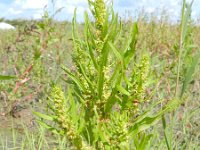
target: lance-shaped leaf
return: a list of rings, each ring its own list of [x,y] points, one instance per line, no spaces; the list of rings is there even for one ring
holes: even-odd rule
[[[125,60],[124,64],[125,62],[125,67],[127,67],[134,55],[137,41],[138,32],[138,28],[137,23],[134,23],[131,35],[130,42],[129,40],[128,45],[124,54],[124,60],[125,58],[124,62]]]
[[[16,78],[15,76],[6,76],[0,75],[0,80],[8,80]]]
[[[58,117],[54,116],[50,115],[52,116],[48,115],[42,113],[33,111],[33,114],[42,119],[49,120],[49,121],[53,121]]]
[[[125,88],[120,85],[117,85],[116,88],[119,92],[125,95],[130,96],[130,94]]]
[[[109,55],[107,40],[108,40],[107,38],[105,42],[104,40],[104,43],[101,54],[100,63],[98,71],[98,93],[100,100],[102,97],[103,90],[104,80],[104,67],[106,66],[108,59],[108,53]]]
[[[110,40],[108,43],[111,49],[117,58],[119,60],[120,60],[121,63],[123,63],[123,57],[119,51],[117,50],[113,44],[112,42],[111,44]]]
[[[78,62],[78,64],[82,74],[89,86],[90,90],[93,94],[94,96],[95,94],[95,92],[93,88],[95,87],[88,77],[87,77],[84,66],[81,66],[83,65]]]
[[[90,29],[91,26],[89,24],[88,14],[86,12],[84,18],[85,16],[85,35],[87,47],[89,51],[90,58],[91,58],[94,65],[97,70],[98,66],[96,60],[94,56],[94,52],[92,48],[92,45],[89,43],[95,44],[94,37],[92,34],[91,30]]]
[[[193,74],[195,73],[195,69],[198,64],[200,56],[200,51],[199,54],[198,54],[193,58],[191,63],[189,67],[187,69],[184,79],[182,88],[181,93],[180,97],[181,96],[182,97],[184,93],[192,79]]]
[[[70,72],[70,70],[63,66],[62,67],[62,68],[72,80],[81,90],[85,90],[85,87],[84,86],[77,77]]]
[[[47,129],[53,133],[59,135],[60,134],[59,130],[58,130],[55,128],[49,125],[42,121],[38,120],[36,120],[38,124],[39,124],[43,127]]]

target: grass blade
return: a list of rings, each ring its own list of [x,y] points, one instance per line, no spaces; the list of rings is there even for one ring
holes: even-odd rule
[[[8,80],[16,78],[15,76],[6,76],[0,75],[0,80]]]

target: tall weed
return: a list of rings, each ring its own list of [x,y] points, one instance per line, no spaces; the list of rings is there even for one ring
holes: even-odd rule
[[[146,91],[152,82],[149,76],[151,71],[150,56],[141,49],[137,49],[137,41],[139,33],[137,22],[133,23],[130,35],[122,39],[121,31],[122,33],[123,25],[118,16],[113,10],[111,5],[109,8],[103,0],[88,0],[89,6],[95,20],[95,23],[90,20],[87,13],[85,13],[84,38],[79,35],[79,30],[76,24],[76,11],[75,9],[72,25],[72,36],[74,48],[72,56],[75,67],[73,70],[64,66],[62,68],[68,77],[64,79],[69,87],[66,93],[63,92],[61,87],[53,84],[51,93],[49,97],[49,102],[48,106],[51,111],[48,115],[37,112],[33,112],[39,117],[38,122],[44,127],[66,139],[72,145],[70,146],[76,149],[149,149],[155,136],[153,128],[162,118],[164,129],[166,129],[166,123],[163,116],[167,113],[171,112],[179,106],[183,101],[179,96],[172,99],[160,109],[158,109],[162,100],[155,102],[149,98],[152,93],[148,94]],[[177,85],[179,85],[179,77],[181,64],[181,60],[183,53],[183,42],[181,42],[180,48],[177,78]],[[165,136],[168,148],[169,149],[172,147],[166,135]],[[191,75],[188,74],[184,82],[191,80]],[[187,36],[183,32],[181,41],[185,40]],[[190,67],[190,71],[194,71],[194,67]],[[196,58],[192,64],[197,64]],[[183,93],[187,86],[183,86]],[[136,55],[139,50],[141,55]],[[181,30],[185,32],[185,27]]]

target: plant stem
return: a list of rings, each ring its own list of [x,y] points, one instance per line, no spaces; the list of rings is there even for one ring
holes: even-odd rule
[[[181,60],[183,49],[184,39],[183,35],[184,37],[184,32],[185,28],[184,30],[185,16],[185,8],[186,0],[183,0],[182,12],[181,27],[180,39],[179,44],[179,51],[178,62],[177,75],[176,82],[175,97],[178,98],[179,88],[179,82],[180,74]]]

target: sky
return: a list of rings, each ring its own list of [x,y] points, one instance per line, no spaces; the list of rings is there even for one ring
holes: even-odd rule
[[[44,11],[44,6],[48,6],[46,7],[51,14],[60,8],[62,8],[62,11],[58,13],[55,17],[55,19],[60,20],[71,20],[73,16],[74,10],[74,8],[77,8],[77,18],[79,21],[83,21],[83,15],[85,11],[89,11],[87,3],[87,0],[0,0],[0,18],[11,19],[19,19],[17,18],[25,19],[39,19],[41,18]],[[117,13],[118,12],[121,17],[122,18],[130,16],[135,18],[139,15],[138,14],[142,12],[148,15],[154,14],[155,15],[160,16],[161,12],[165,10],[171,19],[176,21],[180,18],[180,14],[182,2],[182,0],[113,0],[114,5],[114,9]],[[196,19],[200,18],[200,0],[194,0],[192,16],[195,20]],[[190,1],[192,0],[188,0],[186,1]]]

